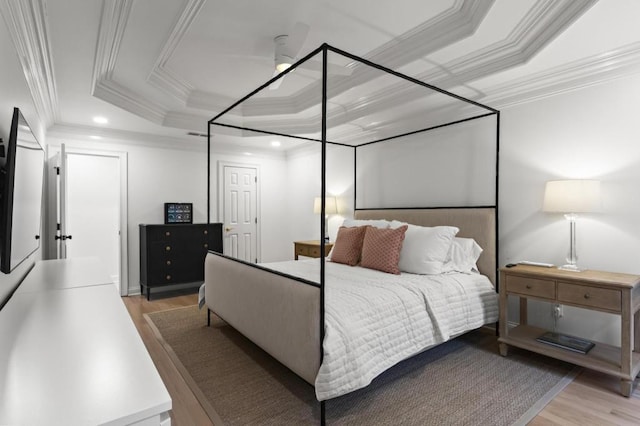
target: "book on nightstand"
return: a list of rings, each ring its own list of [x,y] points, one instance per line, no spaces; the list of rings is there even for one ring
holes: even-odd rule
[[[595,346],[593,342],[583,339],[554,332],[547,332],[536,339],[537,341],[565,349],[580,353],[585,354]]]

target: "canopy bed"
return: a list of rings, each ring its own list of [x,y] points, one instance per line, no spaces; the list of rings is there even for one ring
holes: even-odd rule
[[[321,201],[320,235],[326,235],[325,205],[329,181],[350,162],[352,170],[348,187],[342,194],[344,211],[353,213],[354,221],[339,228],[333,254],[318,259],[252,264],[210,251],[205,262],[205,297],[209,315],[212,311],[316,388],[316,396],[321,403],[320,420],[324,423],[324,401],[368,385],[381,372],[407,358],[468,331],[496,321],[498,313],[496,292],[499,111],[324,44],[276,77],[254,90],[209,121],[209,148],[213,125],[220,132],[249,139],[271,134],[286,138],[295,150],[319,147],[319,189]],[[342,248],[352,239],[359,250],[354,262],[344,261]],[[315,79],[305,73],[305,65],[319,58],[323,72]],[[330,66],[342,66],[349,71],[331,74]],[[276,93],[273,83],[284,78],[292,85],[280,84]],[[340,164],[332,170],[331,160]],[[320,252],[325,253],[322,239]]]

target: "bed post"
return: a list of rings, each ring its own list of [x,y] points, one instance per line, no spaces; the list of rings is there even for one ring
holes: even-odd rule
[[[327,66],[328,54],[327,45],[323,43],[322,54],[322,80],[321,133],[321,219],[321,236],[327,235],[325,216],[326,200],[326,152],[327,130],[326,126],[327,122]],[[320,265],[320,282],[321,286],[320,293],[320,342],[319,346],[320,350],[320,363],[322,366],[323,358],[323,350],[325,314],[325,256],[322,254]],[[324,426],[326,422],[325,414],[326,410],[325,401],[320,401],[320,424]],[[321,238],[321,248],[320,253],[325,253],[325,237]]]

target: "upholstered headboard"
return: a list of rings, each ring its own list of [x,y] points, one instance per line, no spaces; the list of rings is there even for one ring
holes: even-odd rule
[[[478,244],[482,247],[483,251],[477,263],[479,271],[488,277],[495,286],[496,282],[496,257],[497,253],[495,208],[439,208],[417,209],[401,209],[355,210],[355,219],[377,219],[396,220],[420,226],[456,226],[460,230],[457,236],[475,239]]]

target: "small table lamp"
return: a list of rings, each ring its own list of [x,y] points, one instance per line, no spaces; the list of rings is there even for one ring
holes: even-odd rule
[[[582,270],[577,265],[576,242],[576,232],[575,228],[577,213],[597,212],[601,210],[600,187],[600,182],[595,180],[560,180],[556,181],[550,181],[546,183],[543,207],[543,211],[564,213],[566,218],[570,224],[570,247],[569,254],[566,260],[569,262],[558,269],[580,272]]]
[[[336,197],[329,196],[325,198],[325,213],[324,240],[328,242],[329,241],[328,226],[328,216],[331,214],[337,214],[337,202]],[[315,197],[314,202],[314,214],[321,214],[321,197]]]

